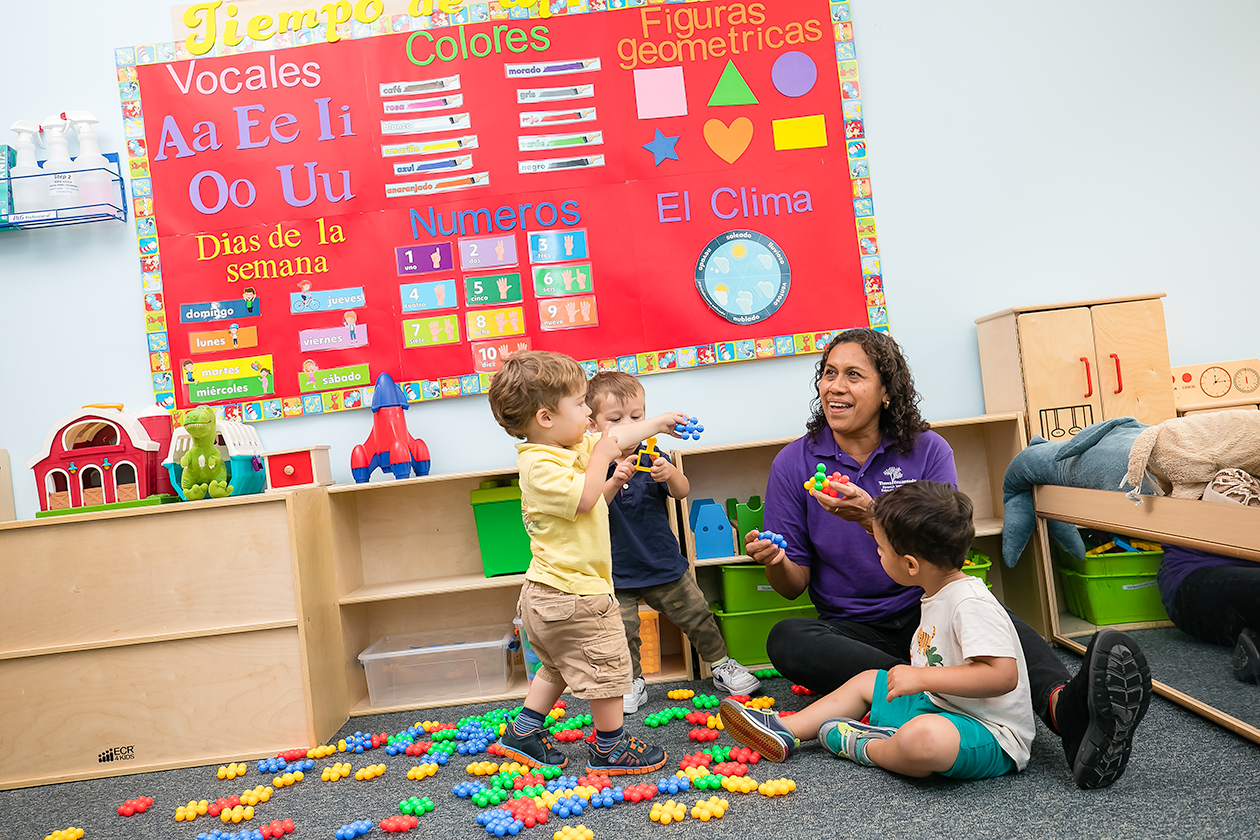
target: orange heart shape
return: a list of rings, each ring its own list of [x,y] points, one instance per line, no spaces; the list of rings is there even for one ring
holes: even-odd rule
[[[706,141],[711,150],[728,163],[734,163],[746,150],[751,143],[754,127],[752,121],[746,117],[739,117],[728,126],[718,119],[710,119],[705,123],[703,132]]]

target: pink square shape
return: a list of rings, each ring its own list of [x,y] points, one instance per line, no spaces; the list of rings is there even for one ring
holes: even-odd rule
[[[634,80],[638,119],[651,119],[687,115],[687,105],[682,67],[675,67],[640,69],[634,71]]]

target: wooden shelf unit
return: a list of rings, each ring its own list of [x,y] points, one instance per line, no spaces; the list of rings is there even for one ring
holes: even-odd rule
[[[0,789],[261,757],[298,744],[316,744],[331,736],[344,723],[345,691],[339,676],[340,629],[334,601],[327,529],[327,497],[320,489],[275,496],[255,496],[83,514],[0,525],[0,577],[5,583],[6,606],[0,617]]]
[[[1002,526],[1002,482],[1008,462],[1025,447],[1027,441],[1022,414],[1015,412],[931,423],[932,430],[944,437],[954,451],[960,489],[974,501],[978,548],[994,560],[988,575],[995,594],[1043,635],[1050,635],[1048,593],[1031,561],[1008,570],[1001,564],[1000,537]],[[693,501],[711,498],[725,508],[726,499],[735,498],[744,503],[755,494],[763,499],[772,461],[782,448],[797,438],[792,437],[676,450],[670,454],[692,484],[688,497],[680,502],[676,516],[680,531],[685,533]],[[687,532],[684,549],[693,569],[750,562],[749,556],[733,553],[742,543],[742,535],[733,534],[731,556],[696,559],[694,541]]]
[[[352,716],[446,705],[449,701],[380,708],[370,706],[365,675],[358,660],[359,653],[384,636],[450,627],[511,626],[524,574],[511,574],[485,578],[470,494],[484,480],[516,478],[516,469],[510,468],[364,484],[328,487],[338,610],[340,614],[344,676]],[[690,678],[690,648],[674,625],[661,621],[663,671],[648,677],[648,682],[664,682]],[[522,671],[513,674],[506,694],[461,699],[457,702],[491,702],[524,697],[528,688]]]
[[[1082,655],[1086,647],[1076,640],[1091,636],[1102,628],[1067,612],[1062,592],[1057,588],[1045,519],[1052,519],[1083,526],[1260,562],[1260,510],[1242,506],[1163,497],[1142,496],[1142,504],[1136,505],[1120,492],[1045,485],[1034,488],[1035,508],[1039,519],[1036,540],[1041,544],[1039,569],[1054,608],[1050,612],[1053,640]],[[1260,728],[1220,711],[1162,682],[1152,681],[1155,692],[1259,744]],[[1174,626],[1169,620],[1112,625],[1106,625],[1112,629],[1131,630]]]

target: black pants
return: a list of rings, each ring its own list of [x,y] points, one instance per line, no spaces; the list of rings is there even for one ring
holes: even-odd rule
[[[1260,632],[1260,562],[1253,567],[1220,566],[1197,569],[1185,577],[1176,590],[1170,619],[1184,632],[1202,641],[1232,647],[1244,626]]]
[[[908,664],[912,638],[919,625],[920,605],[915,605],[877,625],[861,624],[852,621],[796,618],[783,620],[773,627],[767,639],[767,651],[772,664],[783,676],[820,694],[829,693],[861,672],[873,669],[888,669],[898,664]],[[1070,679],[1067,670],[1040,635],[1008,609],[1026,660],[1034,710],[1054,732],[1049,716],[1049,702],[1052,692]]]

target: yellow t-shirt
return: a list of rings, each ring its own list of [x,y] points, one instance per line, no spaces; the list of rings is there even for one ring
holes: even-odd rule
[[[525,578],[571,594],[584,595],[610,594],[614,591],[611,573],[611,554],[607,504],[601,493],[590,511],[579,515],[576,510],[585,485],[585,471],[598,436],[586,435],[581,443],[573,447],[560,447],[531,443],[517,444],[523,520],[531,542],[532,560]]]

